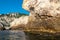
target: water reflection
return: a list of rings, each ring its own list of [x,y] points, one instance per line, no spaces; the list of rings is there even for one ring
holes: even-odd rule
[[[37,34],[28,33],[25,35],[28,35],[29,39],[30,40],[60,40],[60,33],[54,33],[56,34],[49,33],[45,33],[41,32],[43,33]]]
[[[4,31],[0,31],[0,40],[26,40],[26,38],[24,37],[26,37],[24,32],[22,31],[14,30],[16,31],[10,30],[7,31],[7,30]]]
[[[0,40],[60,40],[60,33],[55,34],[47,33],[34,34],[26,32],[25,32],[18,30],[3,30],[5,31],[0,31]]]

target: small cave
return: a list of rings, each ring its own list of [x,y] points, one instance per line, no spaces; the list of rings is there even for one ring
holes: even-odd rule
[[[29,9],[30,11],[34,11],[34,7],[30,7]]]

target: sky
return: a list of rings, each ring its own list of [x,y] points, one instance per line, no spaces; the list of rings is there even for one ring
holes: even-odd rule
[[[26,14],[29,14],[29,12],[22,8],[22,6],[23,0],[0,0],[0,14],[3,14],[13,12],[18,12]]]

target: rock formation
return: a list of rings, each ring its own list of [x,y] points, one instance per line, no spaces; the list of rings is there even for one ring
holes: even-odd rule
[[[5,14],[0,14],[0,30],[9,29],[10,27],[10,23],[11,25],[12,26],[11,22],[17,19],[19,19],[20,15],[21,16],[26,14],[14,13],[9,13]]]
[[[25,26],[28,22],[28,20],[29,16],[21,16],[21,17],[14,20],[12,20],[14,21],[10,23],[10,28],[13,29],[19,29],[25,27]]]
[[[52,30],[52,32],[54,32],[53,30],[55,30],[56,32],[60,32],[60,25],[59,24],[60,24],[60,21],[59,20],[60,20],[60,0],[25,0],[23,1],[23,5],[22,5],[25,10],[28,10],[30,12],[30,18],[29,19],[31,21],[32,18],[33,22],[31,23],[31,22],[29,24],[27,23],[27,25],[29,25],[29,27],[30,27],[31,24],[33,23],[34,24],[34,26],[32,26],[31,29],[32,27],[37,27],[38,26],[38,24],[40,24],[38,28],[41,27],[45,28],[43,30],[45,29],[46,30],[50,32]],[[38,21],[36,22],[36,20]],[[32,31],[30,30],[30,31]],[[29,28],[28,29],[29,29]],[[42,28],[41,28],[42,29]],[[46,29],[47,28],[47,29]],[[50,30],[50,31],[49,31]]]
[[[54,16],[58,16],[56,15],[60,14],[60,9],[59,11],[60,7],[60,1],[58,0],[24,0],[23,4],[23,8],[26,10],[30,11],[30,15],[34,16],[41,15],[43,15]]]
[[[24,30],[31,32],[41,33],[39,32],[43,31],[41,32],[46,32],[55,33],[60,31],[60,0],[24,0],[23,3],[22,7],[26,10],[28,10],[30,13],[29,17],[21,17],[18,19],[15,20],[10,24],[14,26],[11,26],[12,29],[20,28],[20,27],[24,28]],[[22,18],[23,18],[23,19],[22,20]]]

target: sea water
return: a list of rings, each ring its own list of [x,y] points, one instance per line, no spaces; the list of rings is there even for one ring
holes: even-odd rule
[[[0,31],[0,40],[26,40],[26,37],[24,32],[19,30],[3,30],[5,31]]]

